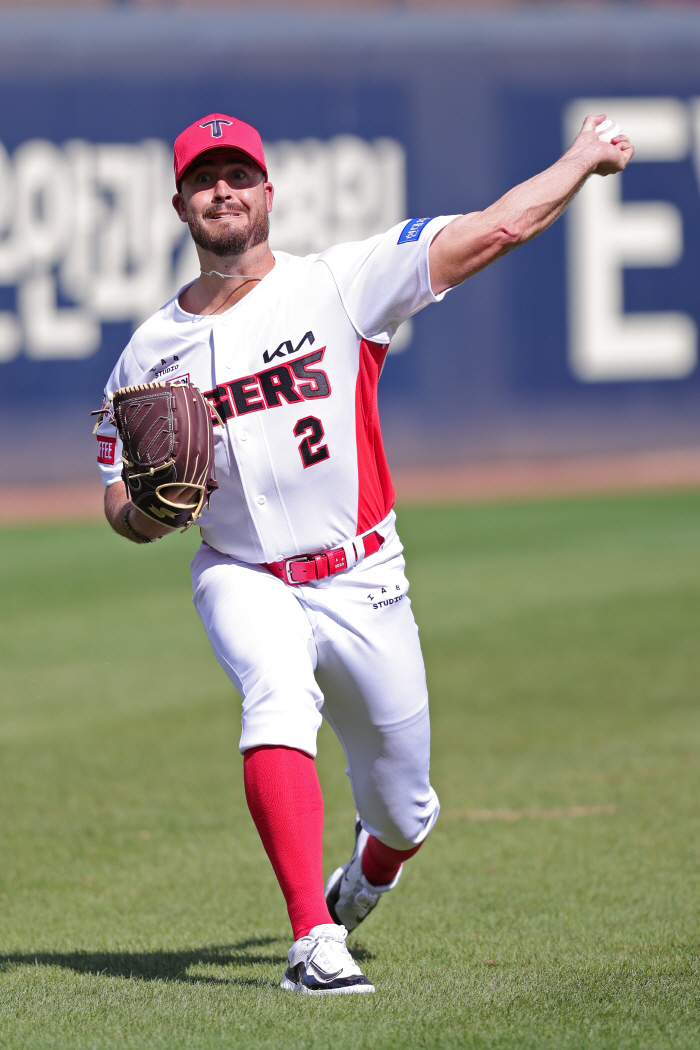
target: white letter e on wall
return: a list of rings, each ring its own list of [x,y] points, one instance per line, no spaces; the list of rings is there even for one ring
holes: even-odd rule
[[[681,312],[624,313],[623,274],[624,267],[666,267],[676,265],[683,252],[682,216],[674,205],[664,201],[623,203],[621,199],[621,175],[603,177],[591,176],[571,206],[568,217],[569,364],[578,379],[589,382],[683,378],[694,370],[697,358],[697,330],[692,318]],[[575,99],[567,108],[565,121],[568,143],[574,140],[587,113],[606,113],[621,125],[635,147],[633,162],[682,160],[688,155],[690,144],[688,109],[684,103],[674,98]]]

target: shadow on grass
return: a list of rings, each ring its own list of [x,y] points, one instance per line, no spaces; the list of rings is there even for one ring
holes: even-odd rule
[[[267,964],[286,966],[288,957],[275,949],[267,952],[259,950],[280,943],[279,938],[256,938],[229,945],[208,945],[202,948],[182,951],[118,952],[100,952],[78,951],[66,953],[53,953],[41,952],[21,954],[0,954],[0,971],[14,965],[57,966],[79,973],[153,981],[176,981],[191,983],[269,987],[271,982],[262,978],[235,976],[223,977],[187,972],[191,967],[203,965],[248,967],[252,965]],[[372,953],[358,947],[352,954],[360,963],[372,957]]]

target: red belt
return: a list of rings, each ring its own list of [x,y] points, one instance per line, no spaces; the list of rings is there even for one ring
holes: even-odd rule
[[[264,564],[265,568],[289,585],[303,584],[333,575],[348,568],[347,552],[341,547],[312,555],[300,556]],[[350,542],[356,556],[354,564],[379,550],[385,539],[375,531],[356,538],[364,542],[364,554],[360,556],[359,543],[355,540]]]

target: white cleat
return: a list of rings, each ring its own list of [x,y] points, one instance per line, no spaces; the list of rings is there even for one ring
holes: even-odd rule
[[[373,993],[376,989],[362,973],[350,954],[345,943],[348,931],[341,925],[321,924],[312,928],[308,935],[295,941],[288,953],[289,966],[280,984],[281,989],[309,995],[334,995],[358,993]]]
[[[334,871],[327,880],[324,891],[327,905],[332,918],[340,925],[344,925],[349,932],[355,929],[378,903],[382,895],[395,887],[401,874],[402,866],[391,883],[381,886],[375,886],[369,883],[362,871],[362,857],[369,835],[362,827],[358,818],[355,828],[356,839],[354,851],[348,863]]]

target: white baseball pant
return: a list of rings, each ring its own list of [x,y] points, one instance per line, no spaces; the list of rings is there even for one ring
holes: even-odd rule
[[[316,755],[316,738],[322,716],[328,719],[346,754],[355,805],[366,830],[391,847],[404,850],[424,840],[440,813],[438,799],[428,780],[430,735],[427,686],[417,627],[411,610],[402,548],[391,513],[376,529],[386,539],[381,549],[351,569],[309,584],[289,586],[262,567],[241,562],[202,544],[192,562],[193,600],[219,663],[243,698],[240,750],[263,745],[285,746]]]

